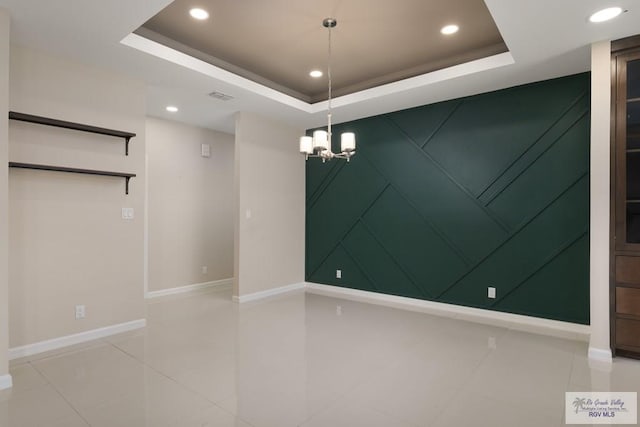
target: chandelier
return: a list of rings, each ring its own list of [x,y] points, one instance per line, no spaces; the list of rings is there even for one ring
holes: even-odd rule
[[[341,133],[341,153],[333,153],[331,148],[332,130],[332,113],[331,109],[332,105],[332,98],[331,49],[331,29],[337,26],[337,21],[332,18],[327,18],[323,20],[323,26],[328,29],[328,70],[327,74],[328,80],[328,91],[327,130],[317,130],[313,132],[313,136],[302,136],[300,139],[300,152],[305,155],[306,160],[310,157],[317,157],[322,159],[323,163],[334,158],[346,159],[347,163],[355,153],[356,142],[354,133],[350,132]]]

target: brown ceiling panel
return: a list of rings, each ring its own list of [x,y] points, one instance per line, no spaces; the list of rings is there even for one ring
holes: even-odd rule
[[[138,33],[246,77],[310,102],[327,99],[327,78],[313,79],[307,74],[313,69],[327,70],[327,30],[321,25],[325,17],[334,17],[339,23],[332,31],[333,45],[332,61],[333,81],[336,96],[354,92],[507,51],[506,46],[483,0],[200,0],[176,0],[142,26]],[[207,21],[196,21],[188,15],[191,7],[201,7],[211,13]],[[451,22],[460,25],[460,32],[451,36],[441,35],[440,29]]]

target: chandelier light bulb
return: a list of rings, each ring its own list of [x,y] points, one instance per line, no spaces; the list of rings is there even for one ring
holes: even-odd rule
[[[347,133],[342,133],[341,138],[341,151],[344,153],[349,153],[353,151],[355,151],[356,143],[355,138],[355,134],[351,132],[345,132]]]
[[[319,151],[329,150],[328,132],[323,130],[317,130],[313,132],[313,146],[314,150]]]
[[[313,154],[313,138],[309,136],[303,136],[301,137],[300,138],[300,152],[307,155]]]

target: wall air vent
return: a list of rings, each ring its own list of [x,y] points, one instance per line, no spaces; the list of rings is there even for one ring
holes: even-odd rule
[[[220,92],[215,91],[210,93],[209,92],[209,96],[223,101],[228,101],[233,99],[234,97],[230,95],[225,94]]]

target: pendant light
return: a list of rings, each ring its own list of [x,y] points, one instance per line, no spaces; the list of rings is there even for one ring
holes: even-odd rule
[[[306,159],[310,157],[318,157],[324,161],[336,158],[349,160],[355,154],[356,142],[354,133],[348,132],[341,134],[341,153],[333,153],[331,147],[332,125],[332,84],[331,61],[332,49],[331,29],[336,27],[337,21],[332,18],[327,18],[323,20],[323,26],[328,29],[328,93],[327,130],[317,130],[313,132],[313,136],[302,136],[300,139],[300,152],[305,155]]]

